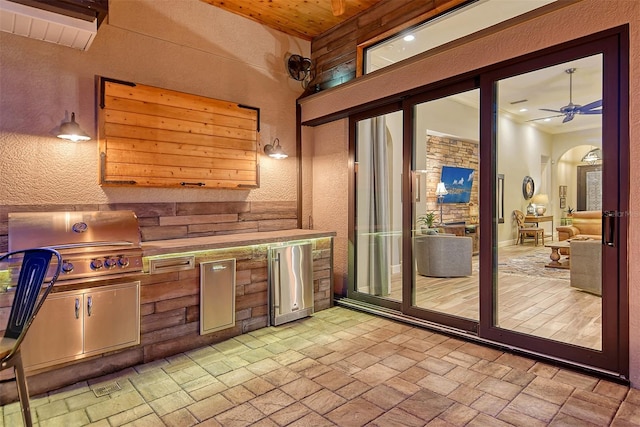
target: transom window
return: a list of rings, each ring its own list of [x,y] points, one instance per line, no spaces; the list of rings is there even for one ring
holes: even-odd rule
[[[422,53],[503,22],[544,6],[555,2],[557,0],[475,0],[453,10],[435,17],[417,26],[407,29],[392,37],[365,49],[364,75],[383,68],[395,63]]]

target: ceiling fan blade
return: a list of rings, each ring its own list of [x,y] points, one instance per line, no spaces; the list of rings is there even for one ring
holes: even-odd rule
[[[601,99],[585,105],[584,105],[580,108],[583,110],[589,110],[597,108],[602,107],[602,99]]]
[[[334,16],[340,16],[344,14],[345,10],[345,4],[346,0],[331,0],[331,2],[332,12]]]
[[[565,118],[562,121],[562,123],[566,123],[572,120],[573,120],[574,116],[573,114],[567,114]]]
[[[551,112],[558,113],[562,113],[562,111],[558,110],[556,110],[543,108],[538,110]]]
[[[549,116],[537,118],[529,120],[526,121],[528,122],[537,121],[542,120],[554,118],[560,117],[564,117],[566,115],[562,114],[557,115]]]
[[[579,114],[602,114],[602,109],[596,110],[594,109],[602,107],[602,100],[598,100],[580,107],[578,110]]]

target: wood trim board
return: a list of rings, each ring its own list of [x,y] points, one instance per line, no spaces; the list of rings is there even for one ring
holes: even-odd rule
[[[98,134],[100,158],[100,185],[109,186],[209,188],[244,189],[259,187],[259,109],[231,102],[160,88],[116,80],[98,76]]]

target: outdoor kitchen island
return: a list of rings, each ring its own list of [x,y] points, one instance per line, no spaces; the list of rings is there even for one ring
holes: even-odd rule
[[[81,283],[76,280],[57,284],[49,298],[58,293],[135,282],[139,283],[140,343],[124,348],[51,365],[43,368],[27,370],[30,395],[35,395],[102,375],[214,343],[267,326],[268,322],[267,279],[267,253],[270,246],[303,241],[312,244],[313,264],[314,310],[319,311],[330,307],[332,303],[332,257],[334,232],[323,232],[311,230],[293,229],[287,230],[142,242],[144,273],[129,276]],[[234,324],[210,333],[200,334],[200,264],[235,259],[235,297]],[[16,386],[12,380],[0,383],[1,405],[17,400]],[[9,309],[8,295],[0,293],[0,310]]]

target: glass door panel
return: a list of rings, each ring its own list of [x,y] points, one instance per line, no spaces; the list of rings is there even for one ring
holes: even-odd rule
[[[402,180],[402,112],[398,111],[358,121],[355,128],[356,138],[354,158],[355,190],[355,224],[354,231],[355,253],[355,281],[354,285],[355,297],[367,300],[366,296],[400,302],[402,298],[402,204],[401,196]]]
[[[602,294],[602,194],[604,161],[602,153],[603,55],[598,54],[499,80],[496,84],[497,100],[497,162],[496,173],[504,176],[505,222],[497,226],[498,270],[495,285],[495,310],[494,325],[503,329],[594,350],[602,350],[603,325]]]
[[[461,318],[477,322],[479,318],[479,190],[479,90],[475,89],[420,103],[414,106],[413,166],[413,274],[411,286],[411,306],[451,318]],[[431,315],[422,313],[421,317],[429,319]]]

